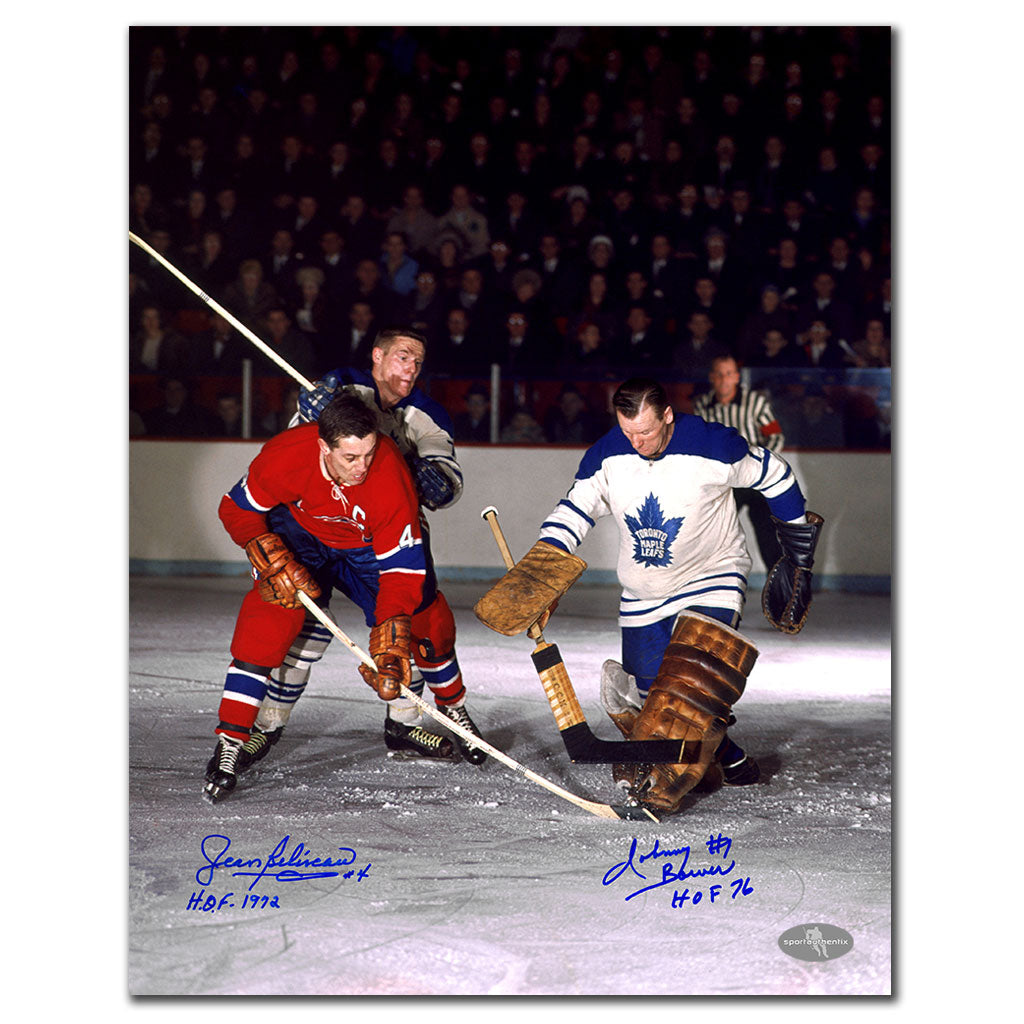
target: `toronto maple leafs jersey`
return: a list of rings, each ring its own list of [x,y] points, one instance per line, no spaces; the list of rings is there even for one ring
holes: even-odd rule
[[[763,493],[773,514],[784,521],[799,520],[805,513],[804,496],[787,461],[763,447],[749,445],[735,429],[690,415],[676,417],[672,436],[663,453],[652,460],[637,454],[617,425],[590,448],[582,458],[572,487],[542,524],[540,539],[573,553],[599,518],[611,514],[620,532],[616,574],[623,589],[620,606],[621,626],[644,626],[677,614],[686,607],[705,606],[741,612],[751,562],[732,492],[733,488],[753,488]]]

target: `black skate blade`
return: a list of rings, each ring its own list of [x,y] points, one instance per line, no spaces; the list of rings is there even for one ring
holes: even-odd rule
[[[446,756],[431,756],[415,750],[388,750],[385,757],[389,760],[445,765],[455,763],[460,760],[454,753]]]

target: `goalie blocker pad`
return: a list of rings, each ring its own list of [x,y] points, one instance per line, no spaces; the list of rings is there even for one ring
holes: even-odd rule
[[[653,765],[647,772],[617,769],[614,777],[627,779],[642,802],[669,814],[678,810],[685,795],[701,781],[726,733],[732,707],[744,692],[746,680],[758,656],[757,648],[735,630],[714,619],[691,611],[680,614],[657,676],[629,733],[629,740],[660,738],[681,742],[689,763]]]
[[[474,611],[479,620],[491,629],[504,635],[511,636],[524,632],[537,621],[550,606],[569,590],[587,568],[587,564],[579,558],[543,541],[538,541],[515,566],[476,603]]]

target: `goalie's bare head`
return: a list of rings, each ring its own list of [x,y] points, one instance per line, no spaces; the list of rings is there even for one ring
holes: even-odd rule
[[[645,458],[655,458],[663,452],[672,436],[674,419],[674,413],[668,402],[667,394],[663,386],[652,378],[636,377],[628,380],[618,388],[612,400],[619,427],[635,451]]]
[[[318,431],[318,442],[325,468],[333,480],[343,486],[356,486],[365,480],[376,452],[378,439],[376,415],[355,393],[343,389],[326,407],[317,421]]]

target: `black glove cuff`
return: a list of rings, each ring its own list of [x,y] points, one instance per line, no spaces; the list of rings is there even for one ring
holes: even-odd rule
[[[820,515],[809,511],[806,514],[807,524],[788,523],[772,516],[777,536],[786,558],[799,568],[810,570],[813,566],[813,558],[824,520]]]

